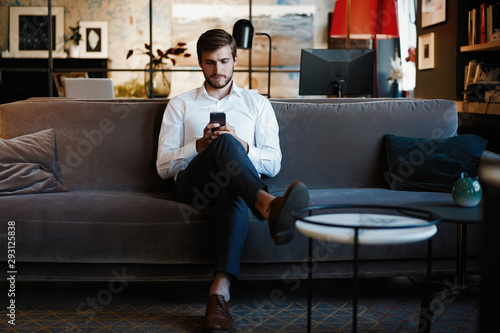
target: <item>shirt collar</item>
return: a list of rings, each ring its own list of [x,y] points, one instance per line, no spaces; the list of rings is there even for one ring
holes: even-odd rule
[[[237,86],[233,79],[232,83],[231,90],[228,96],[225,97],[227,97],[233,94],[233,93],[236,94],[241,97],[242,91],[243,89]],[[210,97],[207,92],[205,86],[206,81],[205,81],[200,88],[197,95],[196,99],[198,99],[202,96]]]

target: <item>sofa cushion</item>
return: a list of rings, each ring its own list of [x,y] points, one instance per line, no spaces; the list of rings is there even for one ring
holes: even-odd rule
[[[70,190],[130,191],[149,192],[166,191],[171,184],[158,176],[155,165],[158,137],[163,113],[167,104],[165,99],[150,101],[139,99],[134,101],[117,99],[112,101],[94,100],[82,100],[58,98],[44,100],[24,101],[0,105],[0,136],[9,138],[49,128],[53,128],[57,134],[58,158],[65,186]]]
[[[57,157],[56,138],[54,129],[49,129],[25,135],[10,139],[0,139],[0,195],[56,192],[67,191],[61,182],[61,176]]]
[[[441,139],[430,139],[406,137],[389,134],[386,138],[386,148],[389,170],[389,176],[387,180],[391,189],[400,190],[433,191],[451,192],[454,183],[460,178],[461,172],[466,172],[472,177],[476,176],[480,158],[486,146],[487,141],[477,136],[468,134]]]
[[[19,261],[45,262],[104,263],[174,263],[209,262],[213,259],[211,251],[213,242],[209,236],[213,230],[213,209],[198,211],[194,207],[167,200],[168,196],[163,194],[103,191],[70,191],[61,193],[17,195],[0,197],[2,216],[16,222],[16,240],[24,246],[17,248],[16,257]],[[28,204],[31,209],[24,209]]]
[[[92,263],[97,264],[111,263],[130,264],[212,264],[214,257],[214,208],[197,212],[194,207],[171,201],[163,194],[98,191],[70,191],[63,193],[36,194],[5,196],[0,199],[3,214],[16,222],[16,240],[24,245],[18,249],[16,257],[20,262]],[[242,263],[307,262],[307,238],[297,231],[289,245],[275,246],[270,236],[267,224],[252,217],[244,247]],[[360,203],[358,204],[380,204],[389,202],[393,205],[424,201],[450,201],[450,194],[435,192],[395,191],[387,189],[326,189],[310,191],[312,205]],[[360,258],[371,259],[422,257],[426,254],[423,244],[411,244],[403,247],[375,248],[362,252]],[[454,255],[454,248],[445,245],[455,241],[456,224],[441,223],[433,252],[436,257]],[[323,260],[350,260],[352,256],[352,246],[337,244],[315,244],[319,251],[326,251],[322,256]],[[476,253],[477,244],[469,244],[468,253]],[[470,229],[471,240],[476,239]],[[30,209],[24,209],[29,202]]]

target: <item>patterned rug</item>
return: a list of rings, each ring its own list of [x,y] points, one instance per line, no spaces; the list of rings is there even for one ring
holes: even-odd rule
[[[162,291],[140,288],[123,297],[106,298],[108,294],[95,285],[95,289],[73,292],[69,300],[60,297],[68,292],[55,295],[59,300],[51,303],[72,303],[71,297],[85,301],[81,304],[73,306],[47,305],[37,305],[37,303],[50,303],[46,298],[32,300],[29,305],[16,308],[16,326],[9,325],[3,314],[0,325],[0,332],[132,332],[201,332],[201,324],[205,309],[204,296],[199,298],[202,288],[192,288],[193,302],[184,302],[190,295],[190,288],[185,286],[180,288],[181,295],[169,300]],[[230,303],[231,311],[234,321],[234,332],[305,332],[307,323],[307,299],[305,290],[274,294],[278,289],[269,288],[263,291],[258,284],[239,286],[242,296],[234,296]],[[382,284],[377,287],[367,286],[366,296],[360,296],[358,307],[358,332],[417,332],[420,300],[414,292],[403,292],[397,288],[387,289],[388,285]],[[328,285],[315,285],[312,312],[312,332],[351,332],[352,304],[347,292],[333,292]],[[478,306],[477,297],[460,293],[451,294],[439,300],[432,324],[432,332],[477,332]],[[38,291],[30,288],[30,292]],[[337,285],[338,289],[344,285]]]

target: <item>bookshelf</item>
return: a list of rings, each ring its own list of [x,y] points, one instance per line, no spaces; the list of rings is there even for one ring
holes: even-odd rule
[[[464,69],[473,62],[486,67],[490,70],[500,66],[498,51],[500,51],[500,40],[495,40],[493,35],[499,25],[499,16],[500,14],[498,0],[470,0],[465,2],[461,2],[457,9],[459,16],[457,34],[457,41],[459,52],[457,56],[457,96],[458,98],[465,89],[464,85],[467,74]],[[496,77],[495,71],[489,75],[490,81],[500,81]],[[467,81],[470,83],[476,82],[474,81]],[[479,76],[473,75],[477,78]]]
[[[457,131],[460,134],[475,134],[488,140],[486,149],[500,154],[500,103],[466,100],[462,99],[464,89],[465,67],[473,61],[479,64],[484,64],[490,67],[494,66],[498,67],[500,63],[499,50],[500,52],[500,40],[491,40],[481,43],[476,38],[475,42],[471,42],[470,27],[470,19],[469,12],[475,8],[478,12],[484,3],[486,8],[491,5],[497,5],[500,0],[467,0],[467,1],[457,1],[457,41],[456,78],[457,96],[459,100],[456,102],[459,113],[459,125]],[[486,21],[486,36],[488,36],[487,31],[488,21]],[[494,76],[491,81],[499,81]],[[478,34],[480,28],[476,26]]]
[[[500,103],[481,103],[465,101],[455,101],[457,108],[458,113],[468,113],[488,115],[496,115],[496,116],[500,115]]]
[[[498,41],[492,41],[487,43],[471,45],[461,46],[460,49],[461,52],[465,52],[486,51],[500,51],[500,40],[496,40]]]

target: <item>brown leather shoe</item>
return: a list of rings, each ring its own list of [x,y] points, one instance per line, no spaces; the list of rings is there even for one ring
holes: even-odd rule
[[[227,303],[222,295],[212,294],[209,298],[207,302],[206,312],[203,324],[203,328],[204,332],[218,333],[219,332],[231,332],[233,323],[233,320],[230,314],[228,303]]]
[[[275,198],[271,203],[269,207],[270,210],[269,215],[268,222],[270,233],[276,245],[282,245],[291,241],[294,235],[295,229],[295,220],[291,214],[295,211],[306,207],[309,203],[309,193],[307,188],[303,183],[296,181],[290,185],[283,196]]]

